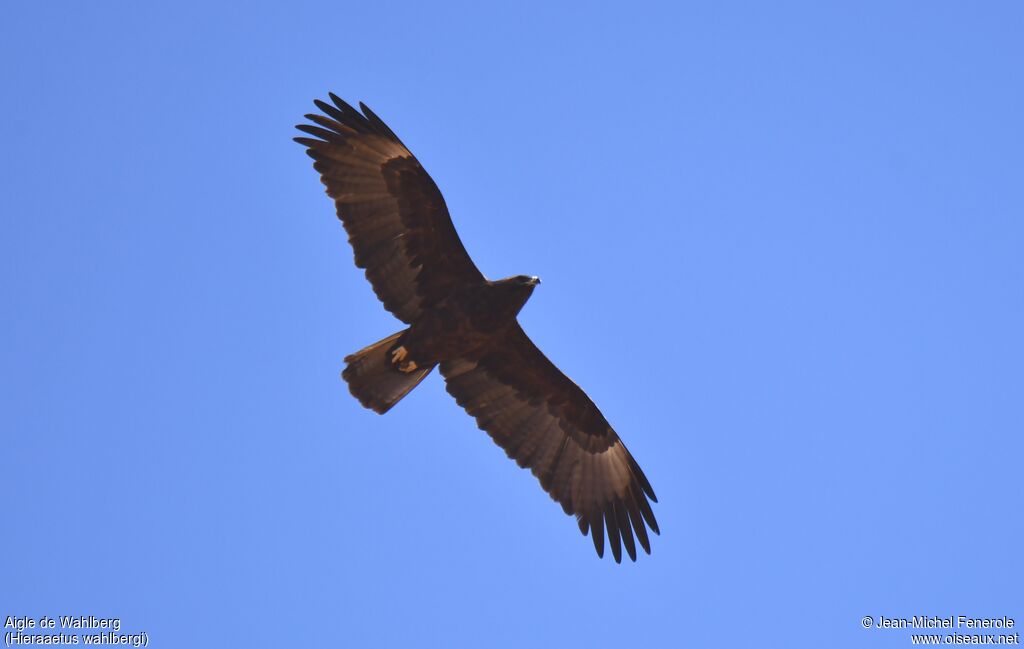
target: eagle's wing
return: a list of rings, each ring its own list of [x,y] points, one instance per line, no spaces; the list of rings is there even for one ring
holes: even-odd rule
[[[582,534],[590,533],[599,556],[603,556],[605,527],[616,562],[621,561],[620,538],[632,560],[636,558],[634,535],[648,555],[651,550],[645,524],[658,534],[659,530],[648,499],[657,502],[654,491],[638,465],[594,403],[539,350],[516,323],[505,336],[479,357],[454,359],[440,364],[448,391],[506,453],[522,467],[530,469],[553,499],[560,503],[567,514],[575,514]]]
[[[367,107],[361,103],[362,114],[332,93],[333,106],[317,99],[315,103],[324,114],[311,114],[304,116],[315,124],[301,124],[297,128],[317,138],[296,137],[296,141],[307,148],[329,196],[335,201],[338,215],[349,235],[358,268],[363,268],[376,294],[388,310],[407,323],[411,323],[425,307],[451,293],[455,288],[484,279],[468,255],[455,230],[442,195],[429,175],[388,126]]]

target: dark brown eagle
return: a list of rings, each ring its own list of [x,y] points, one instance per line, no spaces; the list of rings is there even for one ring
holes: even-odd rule
[[[331,93],[332,105],[316,99],[315,104],[323,113],[304,116],[313,123],[296,126],[316,138],[295,137],[307,150],[349,236],[356,259],[385,308],[410,326],[344,359],[348,365],[342,374],[359,403],[381,414],[389,410],[439,365],[448,391],[519,467],[528,467],[567,514],[575,515],[582,534],[590,533],[598,555],[603,557],[605,528],[616,563],[621,561],[621,545],[635,562],[635,539],[649,555],[650,545],[646,527],[660,533],[648,499],[657,503],[654,491],[638,465],[595,404],[538,349],[523,331],[515,317],[541,280],[525,275],[489,282],[477,268],[458,238],[441,193],[429,175],[391,129],[361,102],[361,113]]]

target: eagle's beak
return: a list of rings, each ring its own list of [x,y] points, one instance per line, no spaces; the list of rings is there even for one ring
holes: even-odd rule
[[[541,282],[540,278],[536,276],[531,276],[530,280],[530,284],[533,286],[539,285]]]

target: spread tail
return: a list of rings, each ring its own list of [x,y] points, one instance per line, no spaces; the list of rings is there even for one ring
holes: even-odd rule
[[[434,366],[408,368],[409,364],[400,362],[402,358],[395,358],[396,342],[406,331],[401,331],[344,358],[347,366],[342,373],[343,379],[348,383],[350,391],[364,406],[382,415],[390,409],[426,377]]]

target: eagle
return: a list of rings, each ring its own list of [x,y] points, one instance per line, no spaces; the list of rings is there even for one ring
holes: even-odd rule
[[[315,99],[319,114],[307,114],[297,129],[313,137],[294,137],[311,158],[350,240],[357,267],[362,269],[384,307],[409,327],[346,357],[342,376],[361,405],[383,415],[438,367],[453,398],[518,466],[529,469],[566,514],[575,516],[581,533],[590,535],[598,556],[603,558],[606,533],[615,562],[621,563],[623,545],[634,562],[637,542],[650,555],[649,530],[661,534],[649,501],[658,502],[653,489],[636,461],[592,400],[542,353],[521,328],[516,317],[541,280],[524,274],[491,282],[479,271],[458,237],[441,192],[427,172],[396,134],[362,102],[359,111],[330,92],[331,103]]]

